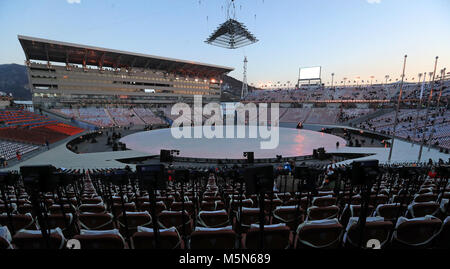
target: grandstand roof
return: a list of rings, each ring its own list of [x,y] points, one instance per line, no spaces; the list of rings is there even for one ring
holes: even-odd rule
[[[185,74],[195,76],[215,76],[230,72],[233,68],[190,61],[168,58],[163,57],[124,51],[103,48],[38,38],[18,35],[18,37],[26,56],[27,60],[36,60],[86,65],[116,68],[140,68],[160,70],[164,70],[169,72]]]

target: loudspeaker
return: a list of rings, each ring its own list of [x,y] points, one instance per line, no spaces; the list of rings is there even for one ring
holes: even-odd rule
[[[173,161],[173,157],[171,155],[170,150],[161,150],[160,153],[160,162],[171,162]]]
[[[326,153],[324,149],[325,148],[318,148],[317,150],[318,158],[319,160],[323,160],[327,158]]]
[[[247,163],[252,164],[254,163],[254,152],[247,152]]]

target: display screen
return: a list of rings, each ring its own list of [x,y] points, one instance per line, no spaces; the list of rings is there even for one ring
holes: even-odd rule
[[[320,78],[321,72],[321,67],[312,67],[308,68],[300,68],[300,80],[321,79]]]

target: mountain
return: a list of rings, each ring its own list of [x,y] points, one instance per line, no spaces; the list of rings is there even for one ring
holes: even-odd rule
[[[15,100],[31,100],[31,94],[28,83],[28,77],[25,65],[11,64],[4,64],[0,66],[0,91],[9,94],[11,92]]]
[[[31,100],[31,93],[29,89],[28,81],[28,77],[25,65],[11,64],[4,64],[0,66],[0,91],[7,93],[12,93],[14,99],[19,100]],[[236,102],[240,100],[241,93],[242,87],[242,82],[232,77],[225,75],[223,79],[221,101],[226,102]],[[255,90],[256,88],[248,86],[249,91]]]

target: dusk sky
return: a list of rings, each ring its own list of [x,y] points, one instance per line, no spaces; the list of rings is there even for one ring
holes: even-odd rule
[[[235,68],[229,75],[242,80],[243,60],[245,54],[248,59],[248,81],[255,84],[282,81],[297,81],[299,67],[322,66],[322,80],[330,82],[332,72],[336,73],[335,80],[339,82],[345,77],[353,79],[359,77],[364,80],[374,76],[380,82],[387,73],[393,78],[400,78],[404,54],[408,55],[406,70],[408,81],[419,73],[433,71],[435,57],[439,56],[438,71],[446,66],[450,72],[450,0],[236,0],[236,19],[244,23],[250,31],[259,39],[258,43],[240,49],[230,50],[209,45],[203,42],[226,18],[226,0],[220,0],[4,0],[0,0],[0,64],[13,63],[23,64],[25,57],[16,35],[23,35],[82,44],[227,66]]]

